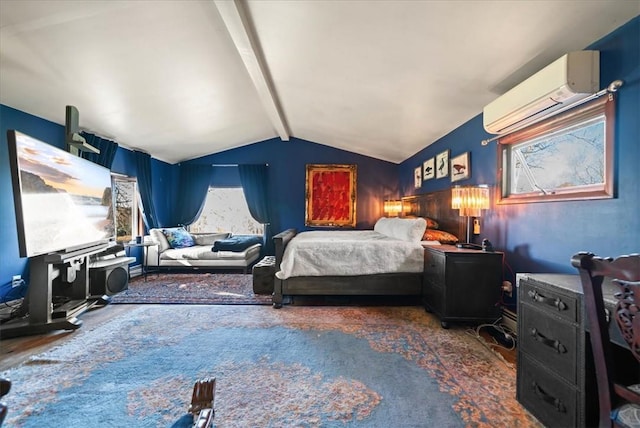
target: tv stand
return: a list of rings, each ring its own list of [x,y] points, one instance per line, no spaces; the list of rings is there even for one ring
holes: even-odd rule
[[[0,339],[20,336],[44,333],[55,330],[74,330],[79,328],[83,322],[76,317],[96,305],[105,305],[103,298],[89,298],[89,256],[103,251],[108,245],[104,244],[86,249],[42,255],[30,258],[29,262],[30,278],[27,295],[23,303],[26,315],[0,325]],[[53,302],[61,297],[64,302]]]

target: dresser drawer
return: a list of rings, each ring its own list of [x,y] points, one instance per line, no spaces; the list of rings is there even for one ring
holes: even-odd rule
[[[552,289],[544,284],[530,279],[520,281],[520,291],[519,289],[520,302],[529,304],[542,310],[564,319],[572,323],[577,323],[579,314],[578,309],[578,298],[574,295],[561,293],[556,287]]]
[[[575,427],[584,423],[578,420],[578,393],[572,386],[564,382],[554,373],[547,371],[525,355],[520,354],[518,362],[517,395],[518,400],[528,409],[547,427]]]
[[[578,351],[581,347],[580,340],[581,336],[577,325],[570,324],[559,318],[550,315],[545,312],[527,304],[521,304],[519,316],[519,331],[518,337],[520,342],[519,346],[522,351],[539,361],[543,362],[546,367],[572,384],[576,384],[579,377],[577,359]]]

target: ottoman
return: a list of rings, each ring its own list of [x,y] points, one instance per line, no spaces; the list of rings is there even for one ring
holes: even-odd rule
[[[253,290],[255,294],[262,294],[271,295],[274,290],[275,266],[275,256],[265,256],[264,258],[254,265],[252,269],[253,281]]]

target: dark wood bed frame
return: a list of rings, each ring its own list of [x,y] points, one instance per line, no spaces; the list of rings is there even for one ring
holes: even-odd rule
[[[373,296],[378,295],[399,296],[422,295],[423,273],[390,273],[388,274],[379,274],[352,276],[315,276],[291,277],[285,280],[281,280],[276,277],[274,283],[273,304],[274,308],[282,308],[284,295],[338,295],[342,296],[365,295]],[[441,230],[445,230],[459,237],[464,235],[464,217],[460,217],[456,211],[451,209],[451,192],[449,189],[432,193],[402,198],[404,206],[409,207],[404,211],[404,216],[415,216],[428,217],[438,221]],[[286,247],[290,241],[298,232],[294,229],[287,229],[273,237],[275,248],[276,272],[280,270],[280,266]]]

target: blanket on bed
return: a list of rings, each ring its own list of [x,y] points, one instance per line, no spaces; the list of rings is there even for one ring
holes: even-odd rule
[[[341,276],[364,275],[384,273],[418,273],[423,271],[424,263],[424,250],[420,242],[409,242],[393,238],[371,230],[360,231],[314,231],[302,232],[295,236],[288,244],[285,250],[279,271],[275,275],[281,279],[297,276]]]

